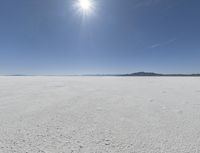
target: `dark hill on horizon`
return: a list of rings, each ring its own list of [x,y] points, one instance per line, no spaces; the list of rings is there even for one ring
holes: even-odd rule
[[[160,73],[148,72],[135,72],[137,73],[123,74],[94,74],[82,75],[85,76],[119,76],[123,77],[130,76],[134,76],[132,77],[136,76],[140,77],[141,75],[141,77],[146,76],[155,76],[160,77],[165,76],[169,76],[174,77],[172,76],[176,77],[180,76],[187,77],[191,76],[196,77],[200,77],[200,74],[196,73],[198,74],[164,74]]]
[[[137,73],[126,74],[118,75],[121,76],[200,76],[200,74],[165,74],[150,72],[135,72]]]
[[[191,77],[189,76],[196,77],[200,77],[200,73],[192,74],[164,74],[160,73],[148,72],[135,72],[137,73],[123,74],[93,74],[77,75],[25,75],[21,74],[5,75],[2,76],[6,76],[20,76],[18,77],[23,76],[120,76],[122,77],[131,76],[135,77],[134,76],[138,77],[151,76],[155,76],[160,77],[164,76],[179,77],[179,76],[186,77]]]

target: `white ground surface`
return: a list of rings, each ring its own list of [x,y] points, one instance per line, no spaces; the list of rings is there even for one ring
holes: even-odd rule
[[[118,77],[0,77],[0,153],[200,153],[200,78],[160,78],[152,77],[136,78],[126,77],[122,78]]]

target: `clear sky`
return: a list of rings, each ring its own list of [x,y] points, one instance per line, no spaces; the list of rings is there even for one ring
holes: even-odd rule
[[[76,0],[0,0],[0,74],[37,74],[41,75],[48,74],[65,74],[120,73],[128,73],[140,71],[150,71],[162,73],[200,73],[200,0],[93,0],[93,9],[85,15],[73,6]]]

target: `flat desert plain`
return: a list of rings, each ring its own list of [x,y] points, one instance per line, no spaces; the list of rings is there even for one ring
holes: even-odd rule
[[[36,77],[0,77],[0,153],[200,153],[200,78],[196,77],[49,77]]]

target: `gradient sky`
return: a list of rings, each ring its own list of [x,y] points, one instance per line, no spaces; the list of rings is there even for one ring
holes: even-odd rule
[[[120,73],[128,73],[140,71],[152,71],[162,73],[200,73],[200,1],[198,0],[95,0],[95,8],[92,13],[85,17],[81,14],[73,7],[76,0],[0,0],[0,74],[37,74],[41,75],[48,74],[65,74]]]

